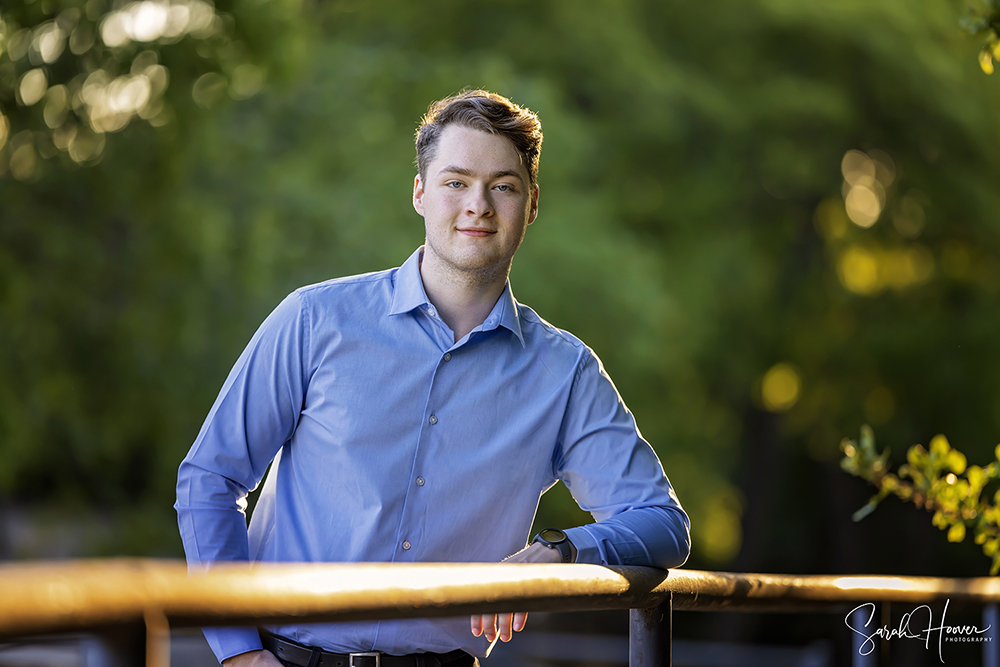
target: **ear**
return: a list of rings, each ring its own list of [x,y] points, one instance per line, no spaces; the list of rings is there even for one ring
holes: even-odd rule
[[[529,215],[528,216],[528,224],[530,225],[536,218],[538,211],[538,204],[540,191],[538,185],[536,184],[531,195]]]
[[[414,209],[420,216],[424,216],[424,208],[422,200],[424,193],[423,184],[419,172],[414,179],[414,184],[412,201]]]

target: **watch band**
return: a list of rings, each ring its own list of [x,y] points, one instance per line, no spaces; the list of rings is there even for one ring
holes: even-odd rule
[[[532,543],[540,543],[559,552],[562,563],[569,563],[573,561],[572,545],[567,536],[562,530],[550,528],[539,530],[539,533],[533,538]]]

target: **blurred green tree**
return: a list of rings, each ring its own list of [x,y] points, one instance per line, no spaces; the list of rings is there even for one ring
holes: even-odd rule
[[[423,239],[420,221],[410,208],[412,128],[428,102],[468,85],[496,89],[539,112],[547,134],[540,175],[543,204],[511,275],[515,294],[552,322],[581,336],[601,355],[693,517],[696,565],[768,570],[829,572],[900,567],[885,555],[881,516],[856,526],[847,518],[861,491],[835,467],[839,435],[867,420],[893,441],[918,441],[927,433],[947,432],[973,456],[1000,424],[1000,356],[991,335],[1000,325],[1000,237],[997,232],[998,91],[976,66],[977,39],[955,29],[959,11],[949,3],[759,0],[743,3],[517,1],[503,9],[451,1],[298,4],[247,0],[213,7],[223,32],[114,47],[94,39],[103,59],[124,53],[107,80],[133,75],[134,60],[149,50],[168,73],[164,125],[152,126],[141,112],[106,138],[99,164],[84,170],[58,148],[46,159],[38,135],[52,136],[41,101],[25,106],[15,91],[31,68],[31,50],[16,60],[0,103],[15,136],[30,129],[37,154],[33,170],[13,169],[14,138],[7,141],[0,197],[0,448],[5,458],[0,494],[7,504],[44,503],[104,508],[128,516],[149,510],[148,529],[100,546],[105,550],[178,554],[170,508],[175,470],[233,361],[261,319],[290,289],[311,281],[396,265]],[[233,89],[235,70],[245,62],[266,75],[264,88],[246,100],[199,105],[195,84],[208,74],[216,95]],[[10,36],[58,18],[65,7],[37,0],[14,17],[5,4],[2,67],[8,67]],[[62,54],[45,82],[68,87],[80,71],[71,50]],[[568,522],[578,518],[564,494],[542,502],[542,515]],[[924,550],[908,567],[956,572],[957,562]],[[109,16],[133,5],[100,6],[93,17],[78,6],[97,35]],[[90,112],[74,106],[66,115],[82,127]],[[226,42],[242,44],[234,61],[222,57]]]

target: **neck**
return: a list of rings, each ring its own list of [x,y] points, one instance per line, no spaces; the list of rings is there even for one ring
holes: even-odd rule
[[[505,288],[510,268],[510,263],[497,272],[485,273],[463,271],[443,262],[426,249],[420,267],[420,273],[425,292],[441,317],[454,333],[454,342],[458,341],[483,322],[491,311]]]

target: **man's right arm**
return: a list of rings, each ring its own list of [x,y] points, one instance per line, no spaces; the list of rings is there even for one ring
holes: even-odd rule
[[[304,399],[307,376],[308,322],[299,295],[292,293],[276,308],[257,331],[231,371],[190,451],[179,467],[176,505],[179,527],[190,569],[206,568],[219,561],[245,561],[250,559],[245,511],[247,493],[259,484],[274,456],[294,431]],[[251,628],[209,628],[204,633],[219,660],[262,649],[258,632]]]

